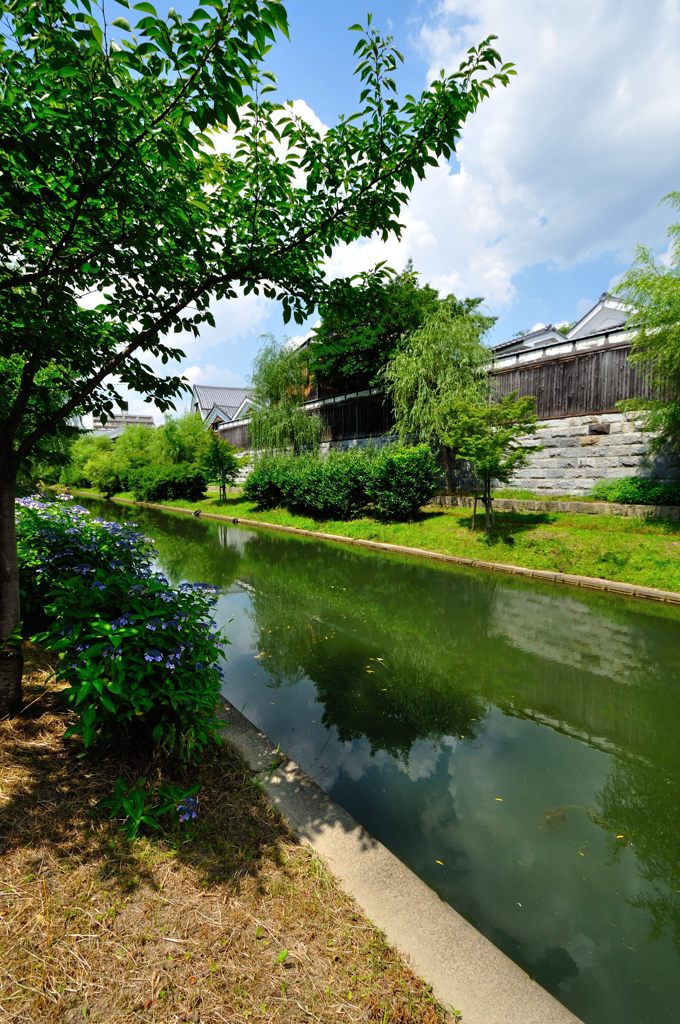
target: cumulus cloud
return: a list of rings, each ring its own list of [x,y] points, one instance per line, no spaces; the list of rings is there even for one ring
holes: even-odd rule
[[[660,245],[669,214],[658,206],[662,194],[677,186],[677,154],[680,150],[680,62],[676,61],[680,32],[680,4],[675,0],[660,0],[651,12],[635,0],[575,0],[568,4],[549,4],[534,0],[441,0],[420,20],[416,41],[429,66],[428,77],[455,69],[468,48],[493,32],[502,56],[516,64],[518,73],[507,89],[496,89],[470,118],[458,147],[459,168],[441,164],[415,187],[401,243],[369,240],[336,253],[330,265],[334,273],[353,273],[384,257],[399,268],[409,257],[434,286],[464,294],[483,294],[496,308],[510,305],[517,292],[517,275],[529,267],[548,262],[560,270],[607,253],[629,262],[636,242]]]

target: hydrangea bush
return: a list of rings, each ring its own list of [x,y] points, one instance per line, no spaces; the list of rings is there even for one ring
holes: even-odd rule
[[[98,569],[108,576],[120,572],[144,576],[149,573],[154,552],[151,541],[129,526],[103,520],[93,516],[82,506],[67,503],[61,495],[57,501],[47,501],[38,496],[18,499],[16,517],[22,612],[26,631],[46,626],[45,606],[54,587],[77,576],[85,577]]]
[[[212,621],[217,589],[208,584],[196,583],[172,587],[165,576],[152,570],[152,543],[134,528],[93,517],[82,507],[28,498],[16,502],[22,596],[33,620],[41,609],[45,627],[35,640],[59,655],[57,678],[68,683],[66,697],[77,718],[68,733],[80,735],[86,748],[98,742],[186,766],[195,762],[203,749],[217,737],[219,722],[215,715],[222,675],[219,660],[224,640]],[[165,805],[156,792],[136,815],[151,814]],[[181,795],[172,791],[175,804]]]

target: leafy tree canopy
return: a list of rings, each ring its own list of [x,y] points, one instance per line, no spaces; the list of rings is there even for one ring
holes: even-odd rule
[[[274,97],[275,83],[262,64],[278,33],[287,33],[286,11],[279,0],[210,0],[185,17],[172,10],[162,19],[151,4],[118,0],[121,15],[110,20],[106,6],[89,0],[0,0],[0,373],[4,400],[0,413],[0,641],[14,634],[20,619],[13,502],[17,468],[43,438],[75,412],[110,413],[124,384],[167,409],[184,384],[178,375],[161,376],[147,361],[150,355],[164,364],[184,354],[168,337],[213,323],[210,301],[258,290],[281,301],[285,317],[302,320],[319,298],[323,284],[322,261],[335,245],[375,233],[399,232],[399,213],[416,178],[453,151],[464,121],[496,84],[507,84],[513,67],[502,64],[491,37],[469,52],[459,70],[436,80],[420,97],[399,100],[394,75],[401,55],[370,25],[358,35],[359,109],[322,135]],[[9,708],[2,693],[16,692],[15,680],[7,680],[19,661],[5,649],[0,664],[0,712]],[[227,129],[227,153],[214,149],[214,132]],[[93,309],[82,309],[79,300],[85,293],[102,299]],[[55,385],[45,404],[42,382],[47,371]]]
[[[399,232],[398,214],[416,177],[452,151],[465,118],[497,82],[507,83],[512,67],[503,66],[489,39],[469,54],[458,72],[438,78],[421,97],[398,101],[393,75],[401,56],[370,24],[357,43],[357,72],[362,88],[359,110],[321,135],[285,105],[273,101],[274,81],[261,65],[278,32],[287,32],[286,12],[279,0],[215,0],[184,18],[172,10],[164,21],[149,3],[130,8],[132,24],[122,16],[105,22],[89,0],[36,2],[5,0],[0,5],[5,34],[0,37],[0,134],[2,141],[0,272],[0,358],[20,357],[21,380],[1,420],[0,464],[16,464],[55,422],[77,410],[111,411],[120,381],[167,407],[182,385],[178,376],[161,377],[144,360],[143,353],[168,361],[184,354],[166,339],[169,332],[197,332],[203,322],[212,323],[210,300],[258,290],[282,302],[285,316],[303,320],[322,290],[321,261],[334,245],[368,234]],[[59,407],[26,428],[25,413],[37,402],[34,382],[46,365],[61,377],[66,396]],[[227,154],[213,150],[213,131],[226,127],[233,141]],[[77,298],[86,293],[102,293],[102,303],[94,310],[81,310]]]
[[[405,337],[421,327],[440,302],[437,291],[427,285],[421,286],[410,262],[398,276],[381,264],[369,272],[335,280],[329,285],[319,306],[321,321],[305,354],[310,369],[321,388],[329,388],[336,392],[379,384],[382,371]]]
[[[638,246],[635,263],[616,290],[632,305],[627,325],[636,332],[632,345],[632,359],[648,374],[655,388],[664,399],[652,402],[648,410],[647,426],[658,433],[653,443],[657,449],[667,442],[676,452],[680,450],[680,223],[671,225],[668,230],[670,257],[667,262],[658,260],[648,248]],[[680,209],[680,190],[666,195],[665,200],[676,209]]]

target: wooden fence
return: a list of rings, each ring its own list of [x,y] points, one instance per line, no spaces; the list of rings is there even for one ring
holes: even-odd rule
[[[390,401],[382,392],[356,395],[309,403],[308,411],[310,415],[319,415],[323,425],[321,440],[327,442],[338,442],[370,437],[378,437],[390,432],[394,425],[394,419]],[[219,436],[240,450],[250,450],[249,423],[245,420],[232,424],[222,425],[219,429]]]
[[[654,397],[654,393],[643,373],[629,362],[630,345],[625,343],[587,351],[569,353],[563,356],[546,358],[506,368],[492,369],[491,374],[498,394],[502,397],[516,391],[520,396],[531,395],[536,396],[536,410],[539,419],[545,419],[613,412],[617,411],[617,403],[625,399]],[[310,415],[319,415],[323,422],[322,440],[336,442],[379,436],[392,432],[394,425],[393,409],[387,396],[379,391],[307,403]],[[220,427],[220,435],[239,449],[249,449],[248,421],[241,421]]]
[[[318,409],[324,426],[322,437],[323,441],[342,441],[381,436],[391,432],[394,426],[394,417],[391,403],[387,396],[380,392],[368,395],[349,397],[345,400],[321,404]]]
[[[654,394],[643,373],[631,364],[628,358],[631,347],[627,344],[574,353],[526,364],[519,364],[507,369],[493,369],[491,375],[499,395],[504,396],[516,390],[520,396],[533,395],[536,399],[536,409],[539,420],[579,415],[615,412],[619,401],[632,398],[650,398]]]

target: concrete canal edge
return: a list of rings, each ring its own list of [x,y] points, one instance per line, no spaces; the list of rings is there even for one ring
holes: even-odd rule
[[[225,699],[226,735],[260,777],[267,795],[301,840],[311,846],[370,920],[384,932],[390,942],[432,988],[437,999],[449,1008],[456,1007],[466,1024],[582,1024],[578,1019],[471,925],[319,788],[294,762],[283,758],[268,738]]]
[[[282,757],[276,746],[223,697],[227,737],[261,779],[266,794],[300,840],[308,844],[328,866],[331,872],[370,920],[384,932],[388,940],[431,987],[439,1002],[462,1013],[463,1024],[578,1024],[583,1023],[488,940],[337,804],[292,761]],[[207,513],[202,513],[206,518],[303,535],[486,568],[498,568],[508,572],[508,567],[390,545]],[[144,502],[146,507],[192,515],[191,510]],[[142,504],[119,498],[121,503],[133,506]],[[536,575],[538,571],[520,570],[520,574]],[[557,574],[540,574],[542,578]]]
[[[263,529],[391,553],[410,556],[473,568],[501,572],[506,574],[637,598],[680,606],[680,593],[600,578],[518,566],[446,554],[429,550],[351,537],[237,517],[233,517],[201,510],[200,517],[252,528]],[[154,503],[135,502],[128,499],[112,498],[115,503],[193,516],[194,510]]]

